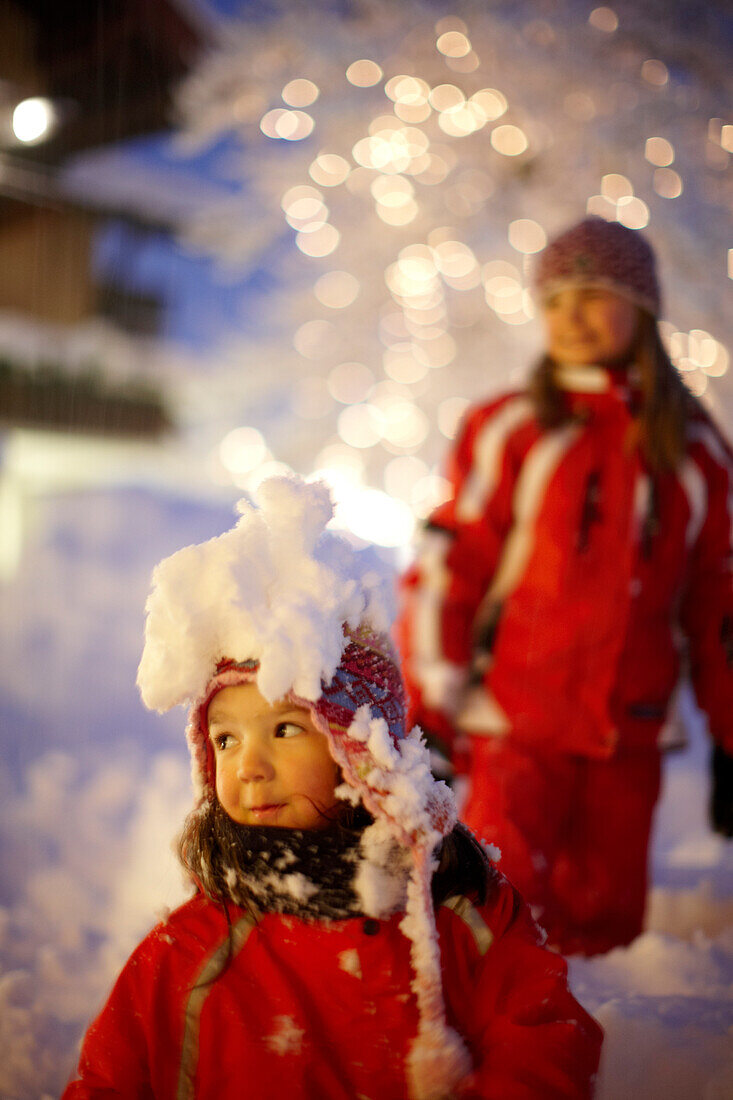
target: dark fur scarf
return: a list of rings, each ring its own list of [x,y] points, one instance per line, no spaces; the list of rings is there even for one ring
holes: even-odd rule
[[[249,827],[235,823],[215,802],[192,814],[186,823],[179,847],[184,864],[209,897],[259,911],[293,914],[310,919],[341,919],[361,914],[353,882],[360,858],[360,842],[363,829],[369,820],[368,815],[352,829],[337,823],[321,830],[301,830],[270,826]]]

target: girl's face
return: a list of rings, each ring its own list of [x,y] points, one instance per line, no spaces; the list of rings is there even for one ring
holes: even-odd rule
[[[216,764],[216,791],[221,806],[235,822],[245,825],[270,825],[301,829],[321,828],[329,825],[338,802],[334,793],[338,778],[337,766],[330,753],[326,736],[315,727],[309,711],[286,701],[271,704],[262,696],[254,683],[225,687],[215,695],[208,708],[208,727]]]
[[[626,299],[606,289],[579,286],[561,289],[543,304],[543,315],[547,339],[547,352],[555,362],[573,365],[608,365],[622,360],[630,352],[638,326],[638,311],[636,306]]]

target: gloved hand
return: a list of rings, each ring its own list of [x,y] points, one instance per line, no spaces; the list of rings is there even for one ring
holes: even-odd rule
[[[711,759],[712,783],[709,810],[711,824],[714,831],[725,837],[733,837],[733,756],[725,752],[720,746],[716,745],[713,750]]]

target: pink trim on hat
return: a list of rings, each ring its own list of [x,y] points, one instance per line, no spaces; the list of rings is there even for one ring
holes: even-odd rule
[[[258,666],[256,662],[245,662],[239,663],[226,659],[217,663],[217,671],[209,682],[202,696],[190,705],[186,730],[186,737],[191,756],[191,767],[196,807],[207,801],[213,801],[215,797],[216,772],[214,753],[208,734],[207,712],[211,701],[218,692],[227,687],[255,682]]]

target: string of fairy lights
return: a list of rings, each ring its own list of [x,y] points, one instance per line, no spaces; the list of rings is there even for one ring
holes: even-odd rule
[[[302,368],[293,367],[292,412],[296,419],[322,425],[311,466],[350,491],[354,507],[346,523],[373,538],[378,512],[386,545],[408,540],[415,516],[426,513],[445,489],[433,455],[453,434],[470,398],[445,382],[463,356],[473,357],[496,323],[519,331],[536,317],[527,282],[532,258],[569,217],[561,217],[566,180],[542,180],[541,162],[558,156],[558,141],[581,150],[589,126],[608,129],[609,119],[629,117],[654,127],[643,134],[641,156],[632,161],[603,150],[594,158],[596,189],[585,196],[585,210],[640,231],[656,220],[654,202],[676,203],[704,172],[713,178],[706,192],[712,204],[728,201],[723,180],[733,146],[733,125],[721,117],[703,117],[700,102],[686,108],[667,62],[620,43],[614,81],[600,93],[591,81],[559,81],[551,96],[560,100],[561,121],[543,111],[542,69],[513,79],[496,26],[474,12],[475,30],[456,14],[407,30],[402,49],[394,47],[396,13],[375,0],[366,37],[343,25],[329,51],[294,47],[288,22],[259,37],[242,34],[192,76],[181,97],[189,138],[201,143],[233,128],[247,137],[250,161],[260,157],[262,178],[312,275],[304,275],[311,303],[296,310],[291,347]],[[665,317],[661,330],[673,360],[691,391],[700,396],[729,369],[729,351],[716,333],[699,327],[686,330]],[[213,476],[248,490],[278,465],[258,426],[240,423],[227,432],[214,457]],[[573,33],[573,5],[567,25],[534,18],[521,27],[521,49],[551,50]],[[618,11],[604,5],[587,11],[584,35],[596,35],[596,50],[609,49],[624,27]],[[712,287],[733,276],[733,250],[720,250],[720,270],[705,269]],[[302,145],[304,154],[272,159],[255,135],[277,147]],[[678,152],[694,125],[700,156],[692,165]],[[217,252],[218,239],[199,227],[197,243]],[[504,26],[507,53],[520,48],[517,30]]]

